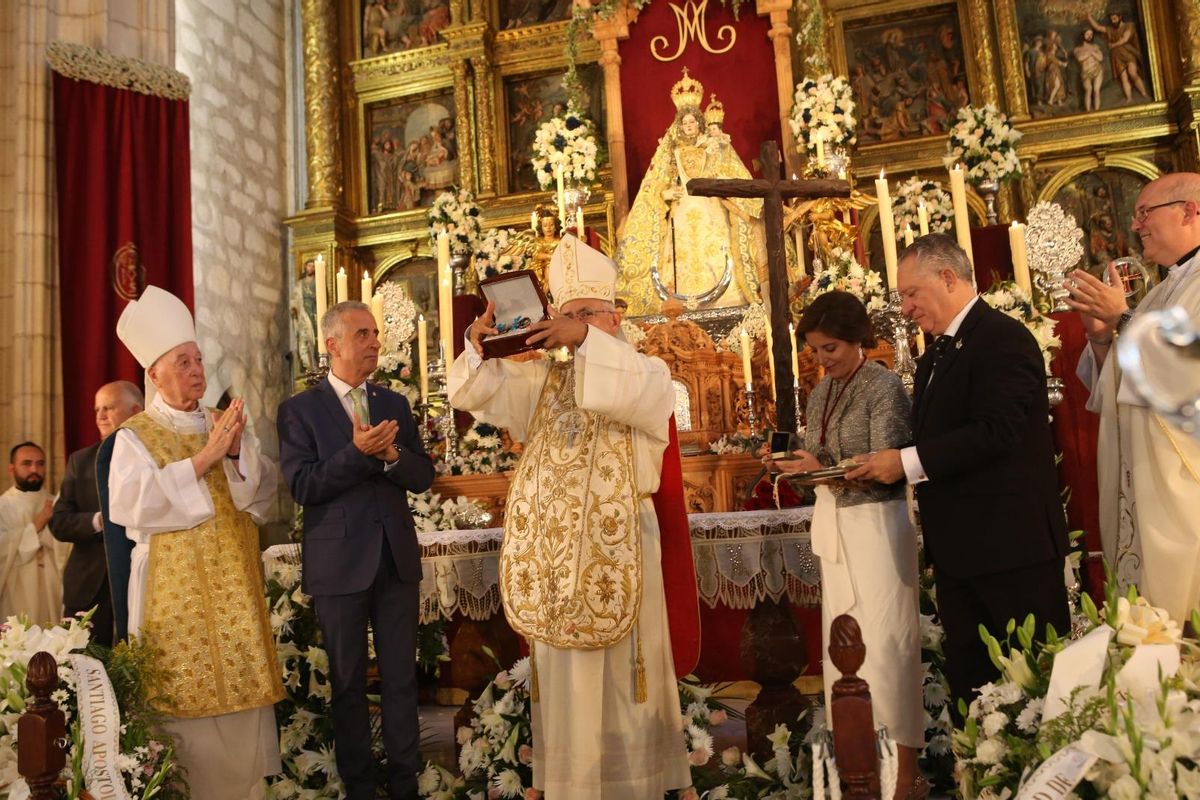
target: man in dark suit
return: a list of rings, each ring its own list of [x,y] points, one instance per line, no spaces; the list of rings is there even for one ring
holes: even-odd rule
[[[96,478],[96,456],[100,442],[70,454],[60,494],[53,508],[50,530],[56,539],[73,545],[64,570],[63,583],[64,616],[75,616],[96,607],[92,620],[92,640],[110,647],[114,639],[113,603],[110,591]],[[106,438],[127,419],[142,410],[144,403],[143,393],[136,385],[127,381],[116,381],[102,386],[95,394],[94,408],[101,441]]]
[[[977,631],[980,624],[1002,639],[1008,620],[1034,614],[1040,631],[1047,622],[1063,633],[1070,626],[1063,567],[1068,541],[1055,464],[1055,448],[1050,428],[1044,362],[1036,340],[1023,324],[989,306],[975,294],[970,259],[951,237],[931,233],[904,250],[898,268],[898,287],[903,299],[903,312],[936,338],[919,362],[915,380],[912,447],[875,453],[846,476],[892,483],[906,478],[916,489],[927,556],[934,568],[939,613],[945,629],[946,674],[954,697],[970,701],[978,687],[998,676]]]
[[[368,666],[367,623],[371,625],[382,684],[383,728],[390,798],[416,798],[416,775],[419,769],[415,653],[421,571],[420,554],[406,492],[424,492],[435,478],[432,461],[424,452],[408,403],[402,396],[366,381],[376,371],[380,344],[374,318],[365,303],[342,302],[329,309],[320,322],[331,359],[329,375],[316,386],[282,403],[277,419],[282,472],[295,500],[304,506],[303,590],[312,597],[331,666],[333,719],[337,764],[350,800],[371,800],[376,790],[370,744],[366,679]]]

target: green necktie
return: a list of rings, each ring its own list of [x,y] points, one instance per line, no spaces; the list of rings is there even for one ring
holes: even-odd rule
[[[361,387],[357,387],[350,390],[349,395],[351,399],[352,407],[354,413],[358,419],[358,424],[363,425],[363,424],[370,425],[369,415],[365,401],[365,390]]]

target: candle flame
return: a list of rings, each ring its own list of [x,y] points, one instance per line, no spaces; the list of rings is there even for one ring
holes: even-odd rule
[[[338,271],[338,275],[343,277],[346,273],[345,274],[345,269],[344,267],[340,267]]]
[[[880,175],[880,180],[884,180],[885,178],[885,172],[883,168],[881,168]]]
[[[423,314],[419,314],[418,317],[418,322],[424,322],[425,320]]]

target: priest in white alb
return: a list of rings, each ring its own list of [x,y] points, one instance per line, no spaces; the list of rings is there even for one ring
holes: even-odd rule
[[[665,791],[691,786],[678,699],[661,569],[660,530],[650,496],[658,489],[675,396],[670,374],[663,361],[642,355],[619,336],[620,317],[613,306],[616,264],[569,234],[561,240],[548,268],[548,285],[559,310],[529,328],[529,342],[547,350],[566,346],[570,358],[519,362],[502,358],[482,359],[481,338],[498,333],[493,304],[470,326],[468,347],[453,365],[448,379],[452,405],[504,429],[526,446],[509,486],[500,565],[500,586],[508,623],[530,641],[534,787],[551,800],[619,800],[662,797]]]
[[[275,466],[261,455],[257,440],[247,426],[243,399],[234,399],[224,412],[200,405],[208,384],[190,313],[180,299],[152,285],[123,311],[117,326],[118,337],[141,363],[156,392],[145,411],[126,420],[114,435],[107,485],[107,513],[134,543],[128,587],[128,631],[156,647],[166,680],[160,691],[171,703],[157,707],[177,744],[177,754],[194,797],[209,800],[240,800],[265,796],[264,777],[281,770],[273,704],[284,696],[266,605],[256,520],[264,517],[274,501],[277,483]]]
[[[71,547],[54,539],[49,525],[55,496],[44,489],[46,457],[42,448],[34,442],[23,442],[10,449],[9,473],[14,485],[0,496],[0,622],[13,615],[26,615],[33,624],[57,623],[62,617],[63,572]]]

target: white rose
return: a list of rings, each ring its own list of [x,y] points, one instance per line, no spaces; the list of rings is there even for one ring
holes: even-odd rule
[[[999,763],[1007,751],[1006,745],[1001,741],[997,739],[986,739],[977,746],[975,760],[977,763],[986,765]]]

